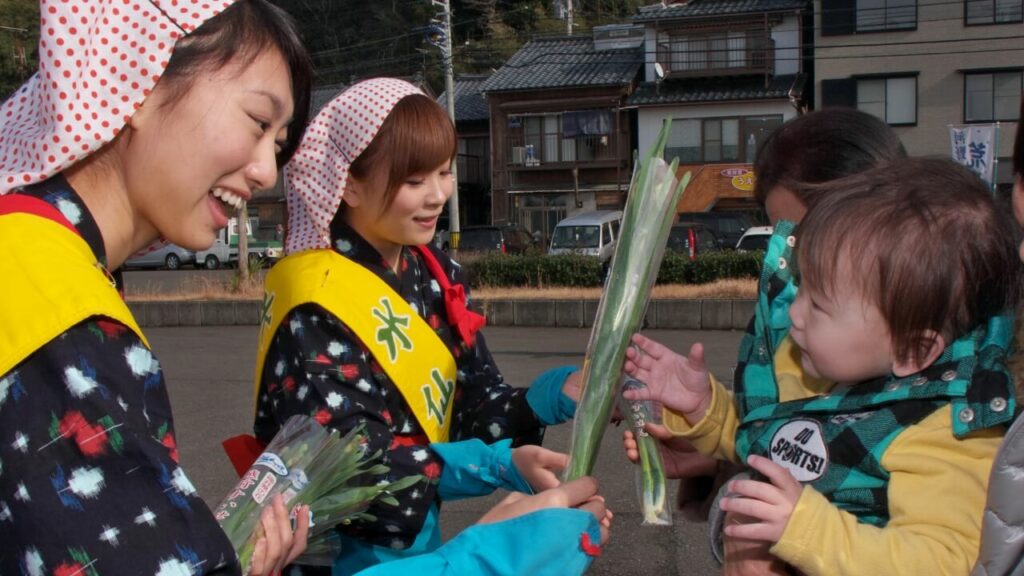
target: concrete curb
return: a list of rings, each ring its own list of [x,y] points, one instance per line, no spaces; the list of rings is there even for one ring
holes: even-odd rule
[[[165,327],[259,325],[262,302],[251,300],[219,300],[215,301],[130,301],[129,307],[142,327]],[[645,320],[645,327],[651,329],[682,329],[743,330],[753,315],[755,301],[732,299],[709,300],[654,300],[649,304]],[[594,300],[481,300],[474,301],[478,310],[482,310],[490,326],[591,327],[596,314],[598,302]]]

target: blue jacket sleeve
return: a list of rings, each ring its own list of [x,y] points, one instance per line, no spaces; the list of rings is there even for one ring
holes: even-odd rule
[[[564,366],[547,370],[535,379],[528,390],[526,398],[527,402],[544,425],[552,425],[559,424],[573,418],[576,408],[576,402],[561,392],[562,388],[567,377],[578,369],[574,366]]]
[[[519,517],[493,524],[475,525],[466,529],[433,553],[378,565],[360,572],[356,576],[396,576],[406,574],[416,574],[420,576],[454,576],[464,574],[484,576],[511,576],[525,574],[536,576],[574,576],[583,574],[600,551],[600,527],[593,515],[580,510],[564,509],[544,509]]]
[[[497,488],[528,493],[532,493],[531,487],[521,476],[512,461],[511,440],[507,439],[489,445],[479,440],[475,439],[457,442],[431,444],[431,448],[444,462],[438,486],[438,493],[442,500],[453,500],[490,494]]]

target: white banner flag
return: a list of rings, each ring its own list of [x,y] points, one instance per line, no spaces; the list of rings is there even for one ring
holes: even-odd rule
[[[995,139],[996,127],[992,124],[987,125],[974,125],[963,127],[950,126],[950,134],[953,160],[967,167],[976,173],[987,183],[991,185],[995,176],[994,171],[995,159]]]

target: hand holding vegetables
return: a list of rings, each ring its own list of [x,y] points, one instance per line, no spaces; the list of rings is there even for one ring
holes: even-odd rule
[[[556,475],[556,471],[564,470],[568,460],[567,455],[556,452],[534,445],[524,445],[514,449],[512,453],[512,460],[522,478],[530,485],[534,492],[538,492],[556,487],[561,483]]]
[[[591,474],[603,435],[619,395],[622,370],[630,335],[640,328],[652,285],[656,277],[679,199],[689,180],[689,172],[678,183],[675,176],[678,160],[668,164],[662,159],[672,123],[666,120],[655,144],[644,158],[638,161],[631,183],[619,236],[605,288],[599,305],[582,370],[581,379],[583,383],[574,422],[569,464],[565,476],[568,481]]]
[[[603,497],[597,494],[598,486],[597,480],[592,477],[584,477],[530,496],[513,492],[479,519],[478,524],[494,523],[525,515],[540,510],[550,508],[576,508],[589,512],[594,515],[601,525],[601,545],[607,541],[613,515],[606,507]]]
[[[307,544],[309,521],[309,506],[299,506],[295,512],[296,524],[293,534],[291,524],[290,515],[282,496],[276,495],[271,505],[263,508],[257,530],[262,535],[257,537],[248,576],[264,576],[278,573],[305,551]]]
[[[666,477],[672,479],[697,477],[714,475],[717,470],[717,461],[713,458],[700,454],[687,439],[673,435],[664,427],[658,424],[647,423],[645,430],[657,442],[664,465]],[[623,445],[627,458],[634,463],[639,462],[640,456],[636,436],[632,431],[627,429],[623,434]]]

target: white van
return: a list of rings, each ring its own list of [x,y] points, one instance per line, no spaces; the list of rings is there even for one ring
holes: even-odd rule
[[[548,254],[554,255],[572,253],[598,257],[602,262],[607,263],[613,255],[620,231],[622,215],[622,211],[599,210],[575,215],[567,218],[558,223],[554,229]]]
[[[207,249],[196,252],[195,257],[195,263],[196,267],[204,267],[207,269],[217,269],[230,263],[237,259],[237,248],[234,257],[232,257],[231,247],[226,243],[224,231],[221,231],[212,246]]]

